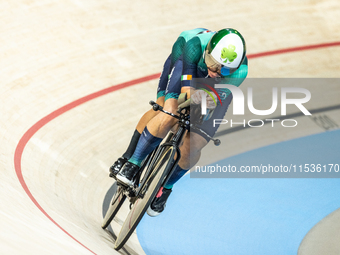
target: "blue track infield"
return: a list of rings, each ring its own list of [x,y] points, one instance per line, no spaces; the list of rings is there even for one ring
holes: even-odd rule
[[[263,255],[296,255],[300,244],[302,240],[310,229],[323,218],[340,207],[340,178],[324,179],[294,179],[257,179],[245,178],[193,179],[186,175],[174,186],[173,191],[168,201],[166,210],[159,216],[154,218],[145,215],[137,228],[137,233],[139,241],[147,255],[174,254],[196,255],[200,254]],[[231,160],[241,160],[251,162],[258,159],[259,155],[275,159],[279,154],[281,159],[285,159],[287,164],[298,162],[305,163],[327,163],[340,164],[340,129],[276,144],[245,153],[229,158],[227,162]],[[223,164],[223,160],[218,163]]]

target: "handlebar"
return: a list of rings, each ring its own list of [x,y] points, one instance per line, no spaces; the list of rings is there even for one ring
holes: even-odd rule
[[[162,106],[159,105],[155,102],[151,100],[149,103],[152,107],[154,111],[160,111],[173,117],[177,119],[182,120],[182,118],[181,117],[170,112],[164,110]],[[191,126],[189,127],[197,130],[206,136],[211,140],[213,140],[215,146],[219,146],[221,143],[222,142],[218,139],[215,139],[209,135],[204,131],[196,127],[195,125],[191,124],[189,125]],[[187,100],[187,101],[181,104],[178,112],[180,113],[182,109],[186,108],[190,106],[190,100]],[[189,120],[185,120],[185,124],[189,124]],[[184,119],[183,120],[184,122]]]
[[[154,111],[163,110],[163,107],[159,105],[153,101],[150,101],[149,103],[153,108]]]
[[[171,116],[177,119],[181,119],[180,116],[178,116],[170,112],[163,110],[163,107],[159,105],[153,101],[150,101],[149,104],[152,105],[154,111],[158,111],[158,110]]]

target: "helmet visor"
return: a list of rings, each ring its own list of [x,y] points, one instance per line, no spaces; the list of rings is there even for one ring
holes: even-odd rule
[[[208,50],[206,50],[205,53],[205,62],[207,66],[210,71],[215,72],[222,76],[227,76],[231,74],[230,70],[231,69],[223,65],[214,59],[212,55],[208,53]]]
[[[208,50],[206,50],[205,53],[205,63],[210,71],[215,72],[219,74],[221,74],[220,71],[221,71],[222,65],[213,58],[211,54],[208,53]]]

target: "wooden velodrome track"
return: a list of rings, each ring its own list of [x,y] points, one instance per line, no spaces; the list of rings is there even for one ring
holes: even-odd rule
[[[340,3],[336,0],[270,1],[266,0],[237,2],[193,0],[175,1],[122,1],[35,0],[1,1],[0,50],[1,95],[0,162],[1,171],[0,254],[115,254],[112,236],[101,228],[103,198],[112,184],[112,179],[108,178],[108,168],[124,151],[137,121],[149,107],[147,103],[150,99],[155,99],[158,75],[174,41],[182,30],[204,27],[214,30],[229,27],[237,28],[246,38],[248,53],[254,56],[249,61],[249,77],[309,77],[318,78],[339,77],[340,35]],[[293,137],[279,138],[274,134],[261,144],[255,139],[247,139],[248,147],[242,144],[235,151],[240,152]],[[144,254],[134,235],[127,245],[126,251],[132,254]],[[254,54],[297,47],[297,51],[260,57]],[[303,254],[319,254],[310,241],[306,240]],[[323,132],[316,124],[309,130],[309,134]],[[331,111],[330,115],[340,124],[339,111]],[[339,97],[332,97],[330,103],[339,104]],[[308,49],[302,47],[318,44],[320,47]],[[339,227],[339,220],[330,223]],[[111,88],[113,93],[108,93],[105,88]],[[323,227],[324,236],[328,228]]]

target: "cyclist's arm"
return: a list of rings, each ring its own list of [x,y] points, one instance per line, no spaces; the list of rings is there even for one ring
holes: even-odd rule
[[[186,93],[188,98],[190,98],[190,96],[194,93],[195,89],[191,87],[182,87],[181,89],[181,93]]]
[[[189,98],[192,93],[194,88],[190,87],[192,79],[197,77],[197,65],[201,57],[202,57],[201,42],[198,37],[193,38],[187,42],[183,50],[183,66],[181,84],[182,87],[180,92],[185,93],[185,91],[188,95]]]
[[[179,36],[174,44],[172,48],[171,55],[171,61],[170,70],[171,70],[175,63],[179,58],[182,54],[183,53],[183,49],[186,43],[185,38],[181,36]]]

